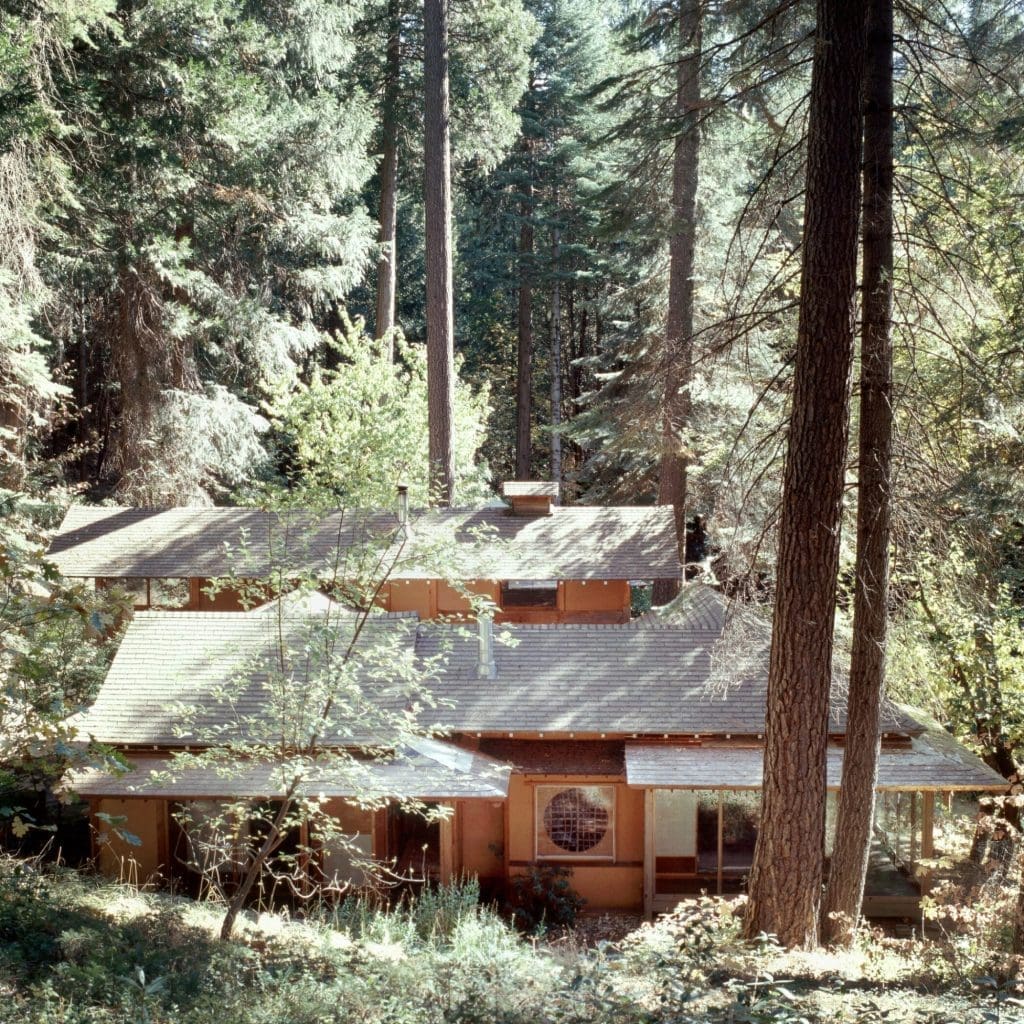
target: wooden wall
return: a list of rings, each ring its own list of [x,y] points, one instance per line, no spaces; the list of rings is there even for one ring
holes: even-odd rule
[[[157,876],[166,874],[167,844],[166,819],[166,804],[164,800],[135,798],[123,799],[103,798],[92,804],[92,811],[127,819],[115,827],[135,836],[141,845],[132,845],[117,836],[105,822],[94,818],[93,823],[97,830],[97,847],[100,871],[106,876],[143,885]]]
[[[540,775],[532,776],[512,775],[508,801],[458,800],[455,817],[442,833],[442,842],[451,842],[450,870],[476,876],[486,883],[496,883],[506,876],[522,872],[534,862],[534,786],[538,784],[573,785],[608,785],[608,778]],[[550,861],[573,868],[572,885],[592,908],[638,908],[642,906],[644,827],[643,792],[616,781],[615,825],[616,850],[614,862],[578,860]],[[92,810],[127,819],[121,827],[141,840],[137,847],[115,836],[105,824],[94,819],[100,839],[97,845],[101,873],[141,884],[168,874],[167,804],[164,800],[137,798],[120,799],[102,798],[92,803]],[[336,799],[329,802],[329,809],[339,817],[347,833],[359,836],[358,844],[367,853],[382,854],[384,843],[373,814]],[[324,851],[324,868],[343,876],[349,864],[347,853]]]
[[[615,861],[557,860],[549,862],[572,868],[571,886],[587,901],[587,907],[609,909],[640,909],[643,904],[644,810],[643,791],[630,789],[623,783],[603,777],[536,775],[531,776],[513,775],[510,780],[508,803],[508,841],[506,845],[507,868],[510,874],[521,873],[534,862],[534,786],[538,784],[575,785],[616,785],[615,828]]]
[[[495,615],[495,622],[538,624],[561,622],[578,623],[628,623],[630,618],[630,590],[628,581],[587,581],[572,580],[559,582],[556,608],[504,608]],[[425,620],[441,616],[469,616],[471,612],[470,602],[448,583],[434,580],[397,580],[386,585],[383,595],[383,604],[390,612],[415,611]],[[466,583],[466,588],[500,605],[500,585],[495,581],[476,580]]]
[[[493,881],[504,877],[505,807],[503,801],[463,800],[458,802],[457,811],[458,820],[455,833],[458,838],[457,869],[469,875],[475,875],[482,880]]]

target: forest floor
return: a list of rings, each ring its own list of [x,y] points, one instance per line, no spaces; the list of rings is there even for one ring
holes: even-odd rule
[[[492,911],[476,905],[473,887],[442,889],[423,902],[387,912],[354,902],[313,922],[275,914],[246,915],[231,943],[217,940],[221,914],[216,905],[120,886],[67,870],[51,871],[3,857],[0,861],[0,1022],[7,1024],[323,1024],[352,1021],[361,1024],[548,1024],[738,1024],[820,1022],[946,1024],[1024,1021],[1024,997],[1010,961],[1000,963],[984,937],[966,933],[937,940],[897,939],[866,931],[850,952],[787,953],[770,943],[742,943],[732,910],[710,899],[696,902],[650,926],[624,915],[584,915],[576,928],[555,935],[523,937]]]

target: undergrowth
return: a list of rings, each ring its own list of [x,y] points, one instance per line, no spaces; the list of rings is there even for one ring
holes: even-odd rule
[[[754,1024],[840,1021],[940,1024],[1024,1020],[1015,981],[1009,975],[964,979],[929,974],[928,943],[888,940],[866,933],[853,951],[796,955],[780,951],[767,936],[757,944],[742,943],[736,917],[728,904],[707,899],[692,902],[653,925],[643,925],[621,941],[586,947],[568,931],[556,940],[522,936],[491,908],[480,907],[474,882],[431,891],[390,908],[353,900],[300,923],[275,914],[246,917],[237,942],[218,941],[219,908],[154,893],[143,893],[64,870],[44,869],[8,858],[0,860],[0,1023],[25,1024],[406,1024]]]

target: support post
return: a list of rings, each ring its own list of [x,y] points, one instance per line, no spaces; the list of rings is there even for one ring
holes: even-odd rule
[[[922,793],[922,830],[920,855],[922,860],[931,860],[934,856],[934,827],[935,795],[934,791],[927,791]],[[919,873],[922,894],[926,894],[930,890],[932,870],[931,866],[925,866]]]
[[[445,804],[449,812],[440,821],[440,858],[439,871],[441,884],[448,885],[452,882],[454,874],[455,852],[454,836],[455,832],[454,825],[454,818],[455,810],[453,805]]]
[[[934,857],[934,827],[935,795],[933,791],[922,792],[922,824],[921,859],[930,859]]]
[[[654,911],[654,901],[656,886],[656,809],[655,790],[649,788],[644,791],[644,885],[643,893],[644,897],[644,911],[645,919],[652,920]]]
[[[720,789],[718,793],[717,838],[717,893],[720,897],[723,893],[723,865],[724,843],[724,791]]]
[[[893,830],[894,839],[893,843],[895,860],[898,866],[900,859],[901,818],[901,803],[902,793],[898,790],[894,795],[895,813],[894,832]]]
[[[909,796],[910,803],[909,814],[909,860],[912,865],[917,859],[917,826],[918,822],[917,805],[918,793],[912,792]]]

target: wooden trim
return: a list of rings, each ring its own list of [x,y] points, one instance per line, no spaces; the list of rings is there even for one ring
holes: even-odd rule
[[[533,860],[509,860],[509,867],[513,868],[532,867],[540,867],[551,864],[559,866],[578,868],[600,868],[629,869],[644,868],[644,860],[635,860],[627,861],[623,860],[613,861],[607,858],[578,859],[568,856],[564,858],[552,858],[544,857]]]
[[[540,832],[539,823],[539,791],[542,786],[554,790],[563,791],[567,789],[577,788],[577,783],[567,782],[560,778],[557,782],[553,782],[533,785],[533,857],[536,862],[549,862],[585,864],[608,863],[615,865],[618,846],[617,835],[619,824],[618,797],[618,788],[616,783],[605,780],[599,784],[591,784],[591,788],[609,789],[611,793],[611,819],[610,826],[611,852],[607,854],[599,854],[588,857],[570,853],[564,855],[558,854],[540,854],[539,849]]]
[[[644,911],[645,918],[649,919],[653,918],[653,908],[656,888],[655,857],[656,850],[655,843],[656,838],[655,827],[655,791],[649,788],[644,791],[644,859],[643,863],[644,873],[643,887]]]
[[[663,857],[655,856],[655,875],[678,875],[691,876],[697,874],[697,858],[693,856],[669,856]]]

